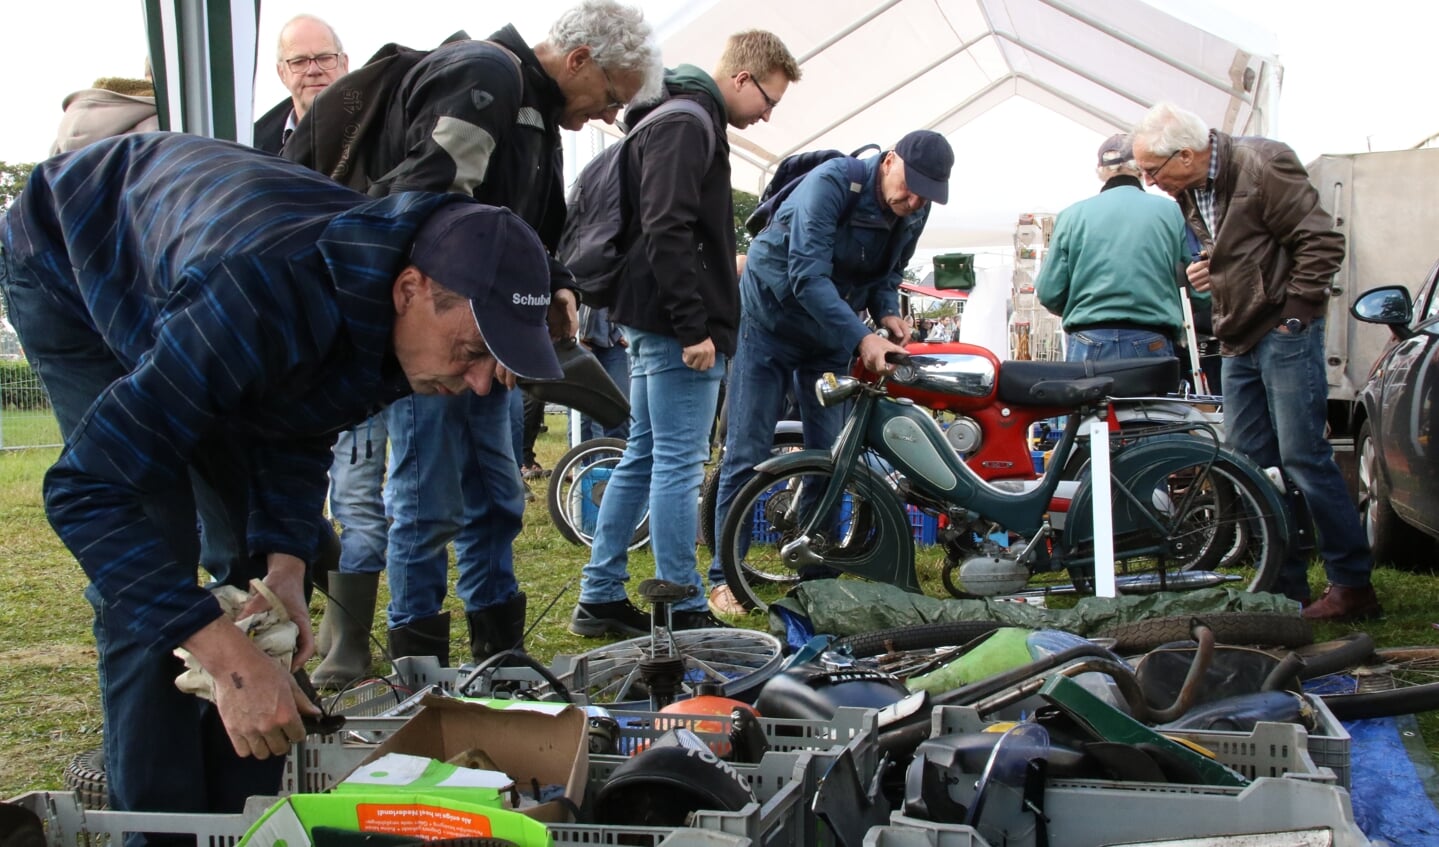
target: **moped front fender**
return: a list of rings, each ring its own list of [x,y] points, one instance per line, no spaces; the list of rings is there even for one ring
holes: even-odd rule
[[[1227,464],[1232,472],[1250,479],[1263,501],[1264,508],[1274,515],[1279,526],[1280,539],[1288,539],[1290,530],[1288,510],[1279,493],[1260,467],[1247,457],[1222,446],[1216,451],[1214,442],[1184,432],[1147,438],[1112,454],[1111,478],[1134,491],[1153,491],[1160,480],[1177,470],[1212,460]],[[1087,465],[1080,485],[1065,519],[1064,548],[1072,551],[1094,539],[1093,481]],[[1118,536],[1150,525],[1137,504],[1120,494],[1116,484],[1112,489],[1114,502],[1112,512],[1114,536]]]
[[[893,556],[871,557],[855,565],[836,564],[849,573],[871,581],[890,584],[912,593],[923,593],[916,577],[913,532],[908,513],[899,499],[889,478],[866,465],[860,465],[850,471],[850,485],[865,495],[876,532],[891,545]],[[808,449],[774,456],[758,465],[755,471],[774,474],[787,474],[808,472],[834,474],[835,467],[828,450]]]

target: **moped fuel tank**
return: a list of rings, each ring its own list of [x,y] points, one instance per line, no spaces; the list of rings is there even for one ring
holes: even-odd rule
[[[912,364],[900,366],[889,381],[889,393],[891,397],[912,399],[918,404],[941,411],[962,411],[984,407],[994,402],[1000,363],[992,352],[976,345],[955,343],[913,344],[905,348],[913,360]],[[855,375],[872,380],[876,378],[856,363]]]

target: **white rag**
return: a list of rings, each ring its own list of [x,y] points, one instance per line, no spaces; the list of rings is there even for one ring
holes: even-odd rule
[[[233,620],[255,594],[263,595],[269,602],[270,608],[233,622],[266,654],[272,656],[285,671],[289,671],[298,638],[298,626],[291,620],[283,603],[260,579],[250,581],[251,592],[247,593],[233,586],[220,586],[212,590],[225,615]],[[214,701],[214,683],[211,676],[185,648],[176,648],[173,653],[184,662],[187,669],[176,678],[176,685],[181,691]]]

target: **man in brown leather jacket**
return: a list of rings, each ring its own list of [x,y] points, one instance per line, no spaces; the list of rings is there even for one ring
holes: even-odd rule
[[[1304,617],[1320,620],[1358,620],[1380,615],[1381,609],[1370,582],[1373,556],[1325,434],[1327,386],[1324,364],[1324,331],[1330,284],[1344,257],[1344,243],[1291,147],[1260,137],[1236,137],[1208,128],[1199,116],[1167,103],[1159,103],[1134,128],[1134,159],[1148,180],[1176,198],[1202,248],[1186,272],[1195,290],[1213,292],[1213,330],[1222,343],[1225,424],[1231,444],[1263,466],[1279,466],[1312,514],[1320,516],[1317,543],[1329,584],[1320,600],[1309,603],[1306,545],[1294,545],[1275,589],[1305,603]],[[1297,528],[1307,534],[1309,518],[1303,508],[1294,509]]]

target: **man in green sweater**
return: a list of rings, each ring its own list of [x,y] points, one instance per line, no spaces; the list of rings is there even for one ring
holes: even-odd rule
[[[1035,287],[1039,300],[1050,311],[1061,316],[1067,336],[1066,361],[1088,361],[1175,355],[1174,344],[1183,327],[1177,271],[1186,264],[1183,214],[1172,200],[1144,192],[1127,133],[1109,137],[1100,147],[1097,174],[1104,184],[1098,195],[1071,205],[1060,213]]]

